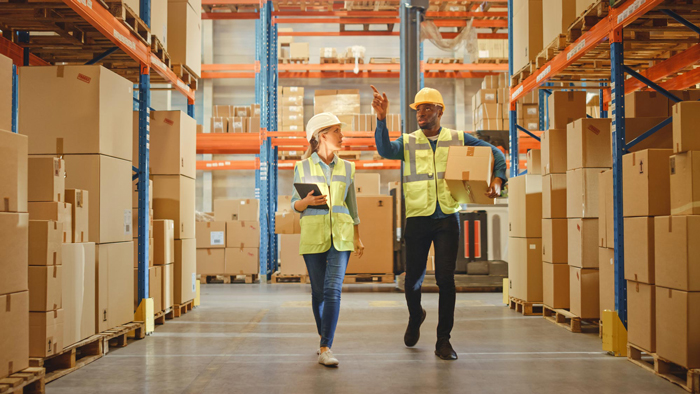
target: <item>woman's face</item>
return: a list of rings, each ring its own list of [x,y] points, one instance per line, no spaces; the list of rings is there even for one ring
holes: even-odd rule
[[[343,135],[340,126],[336,125],[337,126],[332,126],[328,129],[320,133],[319,137],[322,144],[326,144],[328,149],[331,151],[336,151],[341,150],[343,139]]]

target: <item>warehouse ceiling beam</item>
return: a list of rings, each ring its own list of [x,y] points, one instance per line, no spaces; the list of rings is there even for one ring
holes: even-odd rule
[[[662,88],[669,90],[681,90],[689,88],[696,85],[700,84],[700,68],[696,68],[675,77],[663,83],[659,84]]]
[[[11,41],[4,37],[0,36],[0,54],[12,59],[14,65],[19,66],[23,66],[24,58],[24,52],[25,52],[23,47]],[[29,54],[29,66],[45,66],[50,64],[44,60],[33,54]]]

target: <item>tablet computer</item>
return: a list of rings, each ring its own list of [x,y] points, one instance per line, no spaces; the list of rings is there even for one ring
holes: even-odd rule
[[[321,196],[322,194],[318,186],[314,183],[294,183],[294,186],[297,191],[299,195],[302,199],[306,197],[310,191],[314,191],[313,196]],[[329,207],[326,203],[321,205],[310,205],[309,208],[320,209],[329,209]]]

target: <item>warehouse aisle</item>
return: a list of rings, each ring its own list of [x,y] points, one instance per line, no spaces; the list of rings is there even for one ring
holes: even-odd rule
[[[202,287],[202,306],[195,310],[158,328],[151,337],[114,351],[104,358],[48,385],[48,394],[71,393],[135,393],[410,393],[505,393],[685,393],[681,389],[622,359],[607,356],[600,349],[600,340],[594,334],[573,334],[538,317],[523,317],[501,305],[501,294],[458,294],[456,321],[452,342],[460,357],[456,362],[440,361],[433,354],[437,316],[437,294],[424,294],[424,305],[429,313],[417,348],[407,350],[402,343],[407,315],[402,294],[389,287],[375,287],[376,292],[368,292],[371,286],[345,287],[341,314],[334,349],[342,365],[336,370],[317,365],[315,352],[318,342],[310,304],[310,287],[295,285],[207,285]]]

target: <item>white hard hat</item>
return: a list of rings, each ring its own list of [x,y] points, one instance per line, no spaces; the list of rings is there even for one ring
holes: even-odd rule
[[[307,141],[310,141],[316,132],[332,126],[339,125],[343,124],[336,115],[326,112],[315,115],[311,118],[307,124],[306,131],[306,135]]]

